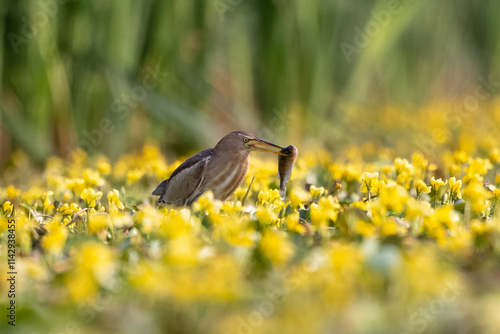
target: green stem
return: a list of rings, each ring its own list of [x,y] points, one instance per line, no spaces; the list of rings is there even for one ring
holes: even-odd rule
[[[246,193],[242,200],[242,205],[243,207],[248,196],[252,185],[255,179],[255,176],[254,176],[251,181],[248,188]]]

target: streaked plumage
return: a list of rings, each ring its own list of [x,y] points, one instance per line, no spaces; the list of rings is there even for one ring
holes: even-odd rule
[[[254,150],[264,151],[279,154],[279,151],[273,151],[263,147],[271,147],[277,149],[282,149],[278,146],[264,141],[247,132],[237,131],[229,134],[222,138],[214,148],[205,150],[193,156],[182,163],[172,174],[169,179],[162,181],[152,194],[160,197],[158,201],[159,204],[170,204],[179,206],[191,204],[206,191],[211,190],[216,199],[225,200],[232,194],[243,181],[247,173],[249,164],[249,153]]]

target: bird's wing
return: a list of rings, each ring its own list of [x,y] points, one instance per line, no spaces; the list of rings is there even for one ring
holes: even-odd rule
[[[204,171],[213,153],[213,149],[208,149],[188,159],[177,168],[168,180],[164,198],[165,202],[177,205],[184,205],[189,204],[202,193],[202,186],[204,183]]]

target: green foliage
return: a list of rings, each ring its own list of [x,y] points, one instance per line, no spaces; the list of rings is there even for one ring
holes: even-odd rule
[[[312,1],[146,0],[142,1],[122,0],[85,1],[28,0],[24,1],[5,1],[0,4],[0,34],[4,37],[0,47],[1,98],[0,129],[0,158],[6,159],[12,149],[21,148],[40,161],[52,154],[65,155],[77,145],[87,150],[103,151],[114,157],[142,145],[150,136],[175,152],[185,152],[217,138],[230,129],[242,128],[269,136],[299,139],[316,137],[328,143],[357,142],[358,137],[381,136],[378,130],[360,134],[346,126],[346,119],[352,114],[351,103],[359,104],[376,114],[378,104],[397,103],[405,105],[422,104],[440,96],[473,95],[478,76],[497,80],[499,64],[498,40],[499,22],[496,15],[500,9],[499,1],[402,1],[401,6],[392,8],[394,1]],[[153,72],[156,77],[153,85],[149,85]],[[345,52],[345,45],[355,53]]]

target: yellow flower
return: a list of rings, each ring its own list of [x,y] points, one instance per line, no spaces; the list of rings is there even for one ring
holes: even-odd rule
[[[468,160],[468,156],[466,152],[462,151],[457,151],[453,153],[453,158],[457,164],[462,164]]]
[[[434,238],[439,241],[442,241],[446,236],[446,229],[453,230],[459,221],[459,217],[455,211],[453,210],[453,206],[448,205],[440,208],[434,211],[432,215],[424,218],[422,227],[424,232],[430,237]]]
[[[466,174],[463,178],[463,182],[467,184],[468,183],[483,183],[484,179],[485,178],[481,175],[477,173],[473,174],[466,173]]]
[[[494,148],[490,151],[489,155],[489,159],[492,163],[496,164],[496,163],[500,162],[500,150],[498,148]]]
[[[315,203],[314,203],[310,205],[310,210],[311,224],[315,227],[317,231],[321,231],[325,229],[328,225],[328,221],[329,217],[327,211],[320,207],[321,206]]]
[[[129,275],[129,281],[134,288],[143,293],[146,293],[154,297],[163,296],[171,292],[175,289],[170,280],[169,273],[166,266],[160,262],[154,261],[149,261],[144,259],[140,259],[138,264],[131,269]]]
[[[303,233],[305,232],[305,228],[304,226],[300,224],[300,216],[298,212],[294,212],[286,217],[285,220],[287,227],[290,231],[294,231],[299,233]]]
[[[97,169],[101,175],[106,176],[110,174],[112,170],[112,168],[110,164],[106,161],[104,160],[102,160],[97,163]]]
[[[383,166],[381,169],[382,174],[388,176],[395,172],[395,167],[392,165],[386,165],[388,166]]]
[[[60,217],[54,217],[52,221],[45,225],[45,229],[49,232],[43,238],[41,244],[43,248],[51,254],[56,255],[60,254],[65,244],[67,238],[68,232],[64,224],[61,222]]]
[[[197,244],[197,240],[192,236],[186,236],[188,235],[171,240],[168,245],[168,249],[165,258],[170,264],[195,265],[198,261],[198,257],[200,250]]]
[[[377,186],[379,174],[376,172],[372,173],[364,172],[361,181],[362,183],[361,188],[361,192],[366,193],[370,192],[373,188]]]
[[[280,231],[266,230],[263,235],[260,242],[260,248],[263,254],[271,261],[273,265],[278,266],[286,263],[290,258],[293,254],[293,244],[286,239],[286,234]]]
[[[236,190],[234,193],[234,197],[235,197],[237,201],[242,201],[246,194],[247,190],[246,188],[241,188],[241,187],[237,189]]]
[[[362,265],[364,261],[363,256],[360,249],[351,244],[338,244],[330,250],[330,260],[334,270],[339,273],[342,273],[338,277],[344,276],[350,279],[353,277],[362,270]]]
[[[62,195],[62,201],[65,202],[70,202],[75,199],[74,198],[74,197],[71,191],[69,190],[65,190]]]
[[[37,186],[32,186],[29,190],[22,193],[21,198],[21,202],[25,202],[24,203],[29,205],[33,205],[42,197],[44,192],[41,188]]]
[[[76,212],[80,211],[81,210],[76,203],[72,203],[69,205],[66,203],[65,203],[58,209],[61,214],[64,215],[69,216],[67,215],[72,215]]]
[[[44,209],[45,212],[47,213],[55,208],[52,202],[53,191],[49,191],[47,192],[45,192],[42,196],[42,201]]]
[[[438,204],[438,199],[440,192],[440,187],[445,185],[448,182],[446,181],[442,181],[442,179],[440,178],[436,180],[434,176],[432,176],[431,179],[432,190],[433,196],[433,207],[436,208]]]
[[[46,202],[42,203],[44,204],[44,212],[47,213],[48,213],[56,208],[55,207],[52,203],[46,201]]]
[[[464,199],[470,201],[471,205],[471,211],[478,213],[484,213],[488,206],[487,199],[489,195],[482,183],[476,182],[471,182],[465,187],[463,191],[463,195]]]
[[[413,179],[412,175],[405,171],[403,171],[397,175],[397,179],[396,180],[397,184],[401,185],[402,186],[406,189],[409,189],[411,184],[411,182]]]
[[[221,205],[221,202],[218,200],[214,200],[214,196],[212,191],[208,191],[203,194],[203,195],[199,197],[195,203],[193,203],[193,210],[197,212],[198,211],[211,212],[209,211],[216,210],[216,212]]]
[[[361,171],[359,167],[354,165],[348,165],[344,167],[342,177],[346,182],[351,183],[358,182],[359,179],[361,175]]]
[[[95,207],[99,208],[96,210],[96,208],[91,208],[88,210],[89,214],[93,214],[101,212],[105,212],[105,208],[98,203],[99,204]]]
[[[222,210],[228,214],[231,215],[233,215],[237,213],[242,212],[243,208],[240,201],[232,202],[234,201],[227,201],[221,206],[221,210]]]
[[[82,176],[85,182],[86,187],[94,187],[102,184],[103,182],[102,178],[100,177],[98,172],[93,170],[89,168],[86,168],[83,172]]]
[[[73,267],[66,278],[66,285],[71,296],[76,302],[81,303],[94,299],[100,287],[108,288],[112,287],[115,282],[113,278],[116,272],[117,266],[115,260],[115,254],[111,248],[102,244],[94,242],[86,242],[72,252]]]
[[[362,201],[358,201],[351,203],[352,207],[357,208],[362,210],[367,211],[370,209],[370,203],[366,200],[360,200]]]
[[[140,169],[134,169],[127,172],[127,185],[130,185],[138,181],[144,176],[145,172],[144,170]]]
[[[402,233],[398,227],[398,225],[393,221],[388,221],[381,225],[380,231],[380,235],[383,236],[390,236],[399,234],[403,234]]]
[[[96,192],[93,188],[85,188],[82,193],[81,197],[85,202],[87,207],[92,208],[96,207],[96,201],[100,199],[102,196],[102,192],[100,191]]]
[[[378,195],[380,195],[384,192],[388,185],[385,181],[378,181],[375,187],[373,188],[373,192]]]
[[[114,209],[113,208],[110,212],[110,218],[111,226],[118,228],[129,227],[133,226],[133,222],[132,217],[129,213],[124,212]]]
[[[418,197],[422,194],[426,194],[431,192],[431,186],[427,186],[422,180],[417,180],[415,183],[415,189]]]
[[[88,222],[89,232],[93,234],[97,234],[105,230],[107,230],[110,225],[110,223],[109,214],[97,213],[95,214],[91,214],[88,219]]]
[[[264,224],[275,225],[279,223],[279,219],[277,214],[273,209],[272,207],[268,206],[260,206],[255,213],[259,221]]]
[[[455,175],[461,171],[461,167],[460,166],[455,164],[450,164],[448,168],[450,175]]]
[[[119,209],[122,210],[124,209],[124,205],[122,203],[119,198],[120,195],[118,190],[114,189],[108,193],[107,198],[110,205],[113,204]]]
[[[311,194],[302,188],[300,187],[293,187],[290,193],[290,201],[293,208],[302,207],[303,207],[303,204],[309,203],[311,200]]]
[[[234,246],[248,247],[252,247],[254,244],[254,237],[256,233],[255,231],[246,219],[211,214],[209,215],[211,220],[214,221],[214,240],[224,240],[228,243]]]
[[[12,199],[14,199],[18,197],[20,193],[20,190],[11,185],[7,187],[7,198]]]
[[[380,196],[380,202],[383,207],[388,210],[395,212],[402,212],[409,199],[407,191],[401,186],[397,184],[393,181],[389,181],[389,183],[384,191]]]
[[[140,224],[142,232],[147,234],[151,233],[155,231],[160,227],[160,223],[162,223],[162,219],[161,214],[158,210],[156,210],[152,207],[147,207],[141,211],[137,212],[134,216],[136,222]]]
[[[431,178],[431,184],[434,190],[435,188],[436,192],[442,186],[446,185],[447,182],[442,180],[441,178],[437,179],[433,176]]]
[[[454,211],[453,206],[447,205],[449,206],[444,206],[440,208],[433,213],[433,217],[440,223],[446,226],[447,228],[452,229],[459,222],[459,218],[458,214]]]
[[[85,180],[81,179],[70,179],[66,180],[66,188],[70,190],[75,194],[78,195],[82,192],[85,187]]]
[[[404,173],[405,173],[410,176],[411,175],[413,175],[414,168],[413,167],[409,162],[407,159],[396,158],[394,162],[394,167],[397,174]]]
[[[311,185],[310,188],[310,192],[313,198],[319,197],[327,194],[329,192],[323,187],[317,187],[313,185]]]
[[[9,221],[8,217],[3,217],[5,216],[0,215],[0,234],[7,230],[8,230],[9,225]]]
[[[421,218],[430,216],[432,212],[432,209],[430,203],[426,201],[417,201],[414,199],[410,199],[408,206],[405,212],[405,218],[410,221],[412,220],[421,219]]]
[[[431,173],[432,172],[438,169],[438,166],[436,164],[432,163],[430,165],[429,163],[428,169]]]
[[[164,161],[160,160],[155,160],[150,162],[150,167],[151,169],[149,175],[152,171],[153,176],[157,179],[163,180],[164,179],[168,178],[169,174],[169,170],[168,167]]]
[[[467,168],[466,167],[465,173],[470,176],[475,174],[484,175],[488,172],[488,170],[492,169],[493,167],[489,160],[487,159],[486,159],[477,158],[472,160]]]
[[[196,232],[200,227],[200,221],[195,217],[191,216],[191,211],[187,209],[182,209],[180,210],[168,210],[163,213],[163,217],[160,221],[161,223],[159,231],[163,235],[171,239],[180,238],[178,237],[188,236]],[[149,219],[153,220],[148,224],[156,224],[155,220],[159,219],[154,216],[150,216]],[[147,226],[145,226],[145,222],[143,219],[142,224],[143,230],[146,231]],[[152,209],[149,212],[154,214],[156,210]]]
[[[358,220],[355,224],[354,229],[356,233],[365,236],[371,236],[375,235],[376,229],[374,225],[370,223],[366,222],[362,220]]]
[[[13,212],[13,204],[9,201],[5,201],[7,202],[4,202],[3,206],[2,206],[4,214],[6,217],[10,217]]]
[[[31,218],[27,216],[23,210],[19,210],[15,212],[16,214],[15,228],[16,232],[15,234],[16,242],[20,247],[22,252],[30,253],[33,242],[32,233],[34,222]],[[8,223],[8,219],[4,219],[7,221]]]
[[[278,189],[272,189],[264,188],[259,192],[258,196],[258,200],[260,204],[275,203],[273,202],[281,199],[281,197]]]
[[[58,175],[49,174],[49,171],[47,171],[46,178],[47,184],[49,188],[57,189],[61,189],[64,188],[64,179],[62,176]]]
[[[476,235],[482,235],[490,232],[493,231],[494,224],[487,224],[485,221],[484,223],[480,221],[476,220],[474,220],[471,224],[471,231]]]
[[[456,180],[456,178],[455,177],[451,177],[449,180],[450,193],[453,198],[461,198],[461,193],[462,181],[460,180]]]
[[[337,218],[340,208],[340,205],[337,198],[330,195],[326,197],[322,197],[319,202],[319,206],[324,213],[328,218],[334,222],[338,219]]]
[[[276,212],[280,212],[281,210],[286,209],[287,206],[290,205],[291,201],[285,202],[280,199],[281,200],[276,200],[273,204],[274,209]]]
[[[418,168],[422,171],[423,171],[426,169],[428,165],[428,161],[426,160],[422,154],[418,153],[414,153],[412,156],[412,165]]]

